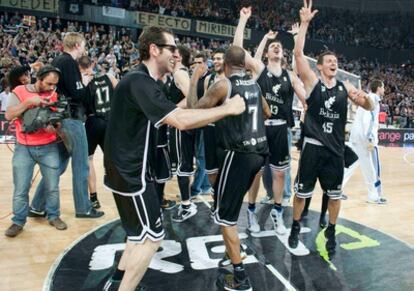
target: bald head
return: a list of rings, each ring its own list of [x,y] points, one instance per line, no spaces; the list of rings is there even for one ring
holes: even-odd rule
[[[224,56],[224,64],[232,69],[243,68],[245,67],[245,52],[241,47],[235,46],[231,46],[226,52]]]

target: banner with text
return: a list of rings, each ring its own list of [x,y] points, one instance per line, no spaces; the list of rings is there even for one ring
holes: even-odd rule
[[[383,128],[378,131],[379,144],[391,144],[389,143],[398,144],[414,144],[414,129],[395,129]]]
[[[125,9],[113,7],[103,6],[102,9],[103,16],[118,18],[124,19],[125,17]]]
[[[59,0],[0,0],[0,7],[5,7],[17,9],[23,9],[39,11],[45,12],[56,13],[58,12],[58,6]]]
[[[201,33],[227,37],[234,37],[235,32],[236,30],[236,26],[234,26],[223,24],[197,20],[196,23],[196,32]],[[249,40],[251,39],[251,29],[245,29],[244,34],[244,39]]]
[[[161,15],[152,13],[141,12],[137,12],[137,19],[136,17],[137,24],[144,26],[154,26],[167,28],[187,31],[191,31],[191,20],[189,19],[165,15]]]

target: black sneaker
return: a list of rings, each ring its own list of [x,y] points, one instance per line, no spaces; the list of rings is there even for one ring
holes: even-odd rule
[[[119,288],[121,281],[122,280],[114,280],[111,276],[106,282],[102,290],[105,291],[117,291]],[[141,284],[140,284],[136,287],[135,291],[150,291],[150,289],[145,286]]]
[[[242,281],[238,281],[234,276],[234,275],[230,273],[230,274],[223,275],[218,279],[217,284],[219,287],[225,289],[223,290],[236,291],[240,290],[245,291],[251,291],[253,290],[247,277]]]
[[[177,204],[176,201],[164,199],[163,200],[161,204],[161,208],[165,210],[169,210],[174,208]]]
[[[45,218],[47,215],[46,211],[40,211],[33,209],[35,208],[29,207],[28,217],[37,218]]]
[[[104,212],[100,211],[95,210],[97,209],[92,208],[90,211],[84,214],[76,214],[76,218],[98,218],[104,215]]]
[[[99,201],[96,197],[95,199],[91,199],[91,204],[94,209],[99,209],[101,206]]]
[[[331,256],[335,254],[336,248],[336,244],[335,229],[331,227],[327,227],[324,233],[326,240],[326,249],[328,253],[329,256]]]
[[[292,226],[290,234],[288,239],[288,243],[289,247],[293,249],[297,248],[299,242],[300,224],[294,225],[293,223]]]
[[[321,228],[325,228],[327,224],[327,221],[325,215],[323,215],[321,214],[319,221],[319,225]]]

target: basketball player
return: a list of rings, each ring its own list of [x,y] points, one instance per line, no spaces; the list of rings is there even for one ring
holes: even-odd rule
[[[195,204],[190,201],[190,177],[194,176],[195,170],[194,172],[193,162],[195,154],[195,131],[180,131],[177,129],[172,129],[172,132],[175,137],[175,144],[178,164],[177,165],[177,179],[181,197],[181,203],[171,219],[176,222],[183,222],[193,216],[197,213],[197,208]],[[189,49],[179,44],[176,56],[172,82],[169,91],[169,99],[179,106],[185,106],[190,84],[189,71],[190,60],[191,54]]]
[[[294,54],[297,71],[305,87],[306,92],[307,110],[304,123],[304,141],[300,158],[298,172],[295,182],[295,195],[293,207],[293,222],[288,242],[290,248],[295,249],[299,242],[300,224],[299,222],[306,198],[311,197],[318,178],[322,189],[329,197],[328,207],[329,211],[329,224],[325,232],[327,250],[330,255],[334,255],[336,246],[335,233],[335,226],[340,208],[340,199],[342,191],[342,184],[344,164],[345,130],[347,115],[347,107],[348,97],[357,104],[368,110],[373,110],[373,105],[371,100],[365,92],[358,90],[348,82],[341,82],[336,79],[338,67],[337,58],[333,52],[325,52],[320,55],[317,62],[317,68],[320,74],[320,79],[311,68],[303,52],[307,30],[310,22],[318,11],[312,11],[312,0],[309,4],[305,1],[304,6],[300,11],[300,18],[301,22],[294,48]]]
[[[82,76],[88,75],[93,77],[87,87],[89,94],[84,102],[87,118],[85,125],[87,139],[88,143],[89,171],[88,183],[91,203],[93,208],[99,209],[100,205],[97,195],[96,184],[96,174],[93,160],[93,156],[98,145],[100,146],[102,151],[104,150],[104,141],[107,122],[109,117],[111,100],[113,96],[113,91],[119,81],[109,74],[105,74],[93,75],[93,61],[87,56],[82,56],[78,61],[78,62]]]
[[[104,183],[113,193],[123,226],[127,234],[127,243],[116,272],[108,283],[122,278],[119,290],[134,290],[144,275],[153,255],[157,251],[164,236],[159,202],[153,182],[154,178],[150,166],[152,158],[148,151],[155,147],[153,128],[165,124],[184,130],[203,126],[226,116],[241,114],[246,109],[244,101],[240,96],[236,96],[221,106],[209,109],[199,110],[186,110],[179,108],[173,103],[167,99],[157,81],[165,74],[173,71],[176,55],[176,46],[172,32],[163,28],[153,27],[146,27],[139,38],[139,50],[142,63],[134,70],[128,73],[119,83],[114,93],[114,97],[111,104],[111,115],[108,122],[105,143],[104,161],[106,173]]]
[[[168,126],[164,124],[157,128],[155,128],[156,142],[156,147],[154,155],[154,161],[153,169],[154,167],[155,185],[156,189],[161,206],[162,210],[170,210],[176,206],[176,202],[172,200],[166,199],[164,191],[165,187],[165,183],[172,178],[172,167],[169,148],[168,143]],[[164,76],[158,82],[162,89],[165,95],[168,96],[168,92],[172,81],[172,78],[169,73]]]
[[[292,72],[282,68],[283,54],[283,47],[280,41],[276,39],[276,33],[270,31],[259,45],[257,58],[253,58],[246,52],[246,66],[251,69],[254,78],[260,86],[264,97],[270,108],[272,114],[270,118],[265,121],[266,127],[266,135],[268,140],[270,153],[269,162],[272,173],[272,187],[274,198],[274,206],[270,213],[270,216],[274,224],[275,231],[279,234],[285,234],[286,230],[283,219],[283,210],[282,203],[285,180],[285,173],[290,170],[290,145],[288,142],[288,127],[293,127],[294,123],[292,105],[295,92],[306,109],[305,92],[302,84],[296,75]],[[246,24],[251,15],[251,7],[243,7],[240,12],[240,19],[235,33],[234,44],[242,47],[243,43],[243,33]],[[248,220],[248,229],[255,231],[260,230],[255,213],[255,203],[258,190],[258,186],[256,191],[251,191],[251,195],[249,195]],[[267,67],[261,60],[262,51],[267,48],[266,54],[268,61]]]
[[[371,93],[369,94],[375,105],[375,109],[372,111],[368,111],[358,107],[350,136],[350,146],[358,156],[361,169],[365,182],[368,188],[367,203],[384,204],[388,201],[383,196],[380,177],[380,168],[378,152],[378,134],[379,122],[378,118],[379,114],[379,103],[385,92],[383,81],[377,79],[373,79],[370,85]],[[345,173],[345,176],[351,176],[356,167],[352,167],[350,171]]]
[[[191,197],[192,199],[199,195],[212,193],[212,188],[208,179],[208,176],[205,169],[205,153],[203,131],[203,127],[195,131],[196,137],[195,144],[196,169],[193,181],[191,187]],[[200,52],[195,55],[191,68],[193,71],[197,64],[207,64],[207,56],[204,52]],[[198,98],[201,98],[204,94],[204,82],[206,77],[210,75],[210,71],[206,71],[206,73],[200,78],[198,83],[197,92]]]
[[[218,173],[219,163],[217,155],[217,151],[216,132],[215,124],[212,123],[205,127],[203,132],[204,136],[205,155],[206,163],[206,170],[211,185],[214,185]],[[204,85],[204,93],[209,88],[216,82],[225,78],[224,71],[224,59],[225,49],[219,48],[214,51],[212,56],[213,64],[213,72],[205,78]]]
[[[245,272],[240,253],[240,242],[237,230],[237,222],[244,195],[250,187],[254,178],[264,163],[268,150],[264,124],[265,112],[270,115],[270,111],[262,97],[260,88],[256,82],[245,74],[245,52],[241,47],[231,46],[224,55],[224,70],[227,77],[213,84],[207,91],[202,99],[197,102],[197,83],[204,71],[198,67],[195,71],[191,80],[190,92],[187,102],[187,108],[206,108],[227,102],[232,99],[235,94],[242,96],[246,103],[247,110],[241,115],[223,119],[215,124],[218,129],[216,133],[218,145],[223,149],[224,157],[220,159],[220,166],[214,190],[216,196],[214,218],[215,222],[221,226],[223,237],[226,247],[226,251],[230,258],[234,269],[233,275],[225,276],[218,281],[225,290],[252,290],[249,280]]]

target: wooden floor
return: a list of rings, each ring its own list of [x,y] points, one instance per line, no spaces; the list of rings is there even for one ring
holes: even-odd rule
[[[75,240],[86,232],[100,225],[117,217],[117,213],[111,193],[104,189],[101,182],[98,186],[98,192],[105,215],[98,219],[75,219],[71,186],[71,170],[67,171],[61,178],[61,217],[68,225],[68,229],[64,231],[59,231],[49,226],[45,219],[29,219],[22,233],[17,238],[7,238],[3,234],[6,229],[10,225],[13,189],[11,160],[12,154],[5,144],[0,144],[0,271],[1,276],[0,285],[0,290],[41,290],[49,269],[59,254]],[[344,190],[350,196],[348,201],[343,202],[340,216],[349,220],[360,223],[388,234],[413,246],[414,242],[414,233],[412,229],[414,225],[414,148],[380,148],[383,187],[385,195],[390,203],[386,205],[373,205],[365,203],[366,195],[366,189],[359,169]],[[178,192],[177,183],[173,181],[167,185],[166,192],[170,198],[175,198]],[[98,177],[98,181],[102,181],[102,154],[98,153],[95,158]],[[316,195],[310,208],[320,211],[320,195]],[[298,153],[294,149],[293,154],[292,176],[295,177]],[[38,177],[31,190],[31,195],[39,179]],[[261,188],[259,196],[263,196],[263,189]]]

